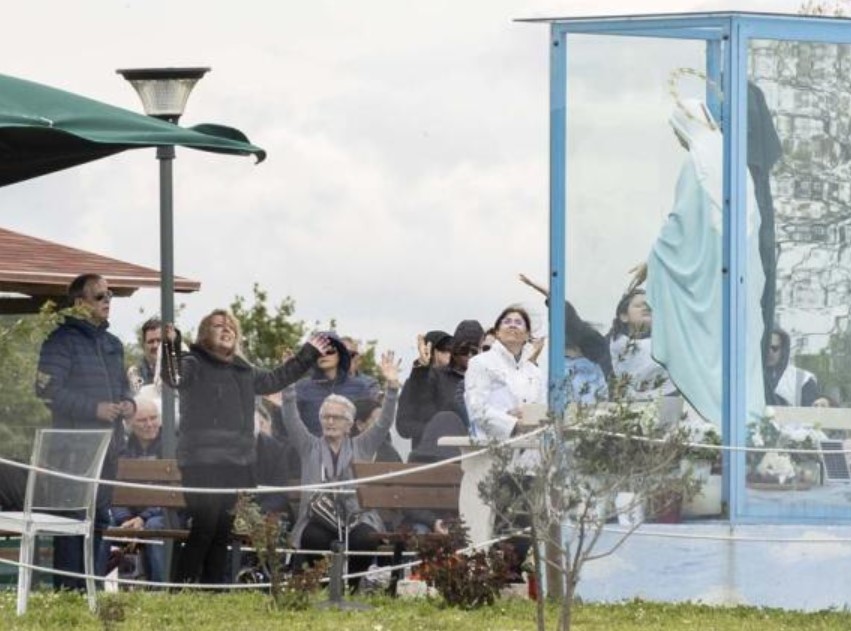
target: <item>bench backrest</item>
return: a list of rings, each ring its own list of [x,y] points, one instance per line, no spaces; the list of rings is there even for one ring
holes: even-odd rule
[[[453,463],[431,469],[374,482],[358,483],[357,488],[357,495],[360,507],[364,509],[426,509],[458,512],[460,486],[462,475],[460,465]],[[353,462],[354,478],[361,479],[393,472],[408,471],[422,465],[415,464],[376,462]]]
[[[175,459],[118,459],[118,465],[116,479],[125,482],[181,486],[181,475]],[[183,493],[178,490],[173,491],[120,487],[114,487],[113,493],[112,504],[116,506],[138,507],[147,506],[158,506],[166,508],[185,508],[185,499]]]

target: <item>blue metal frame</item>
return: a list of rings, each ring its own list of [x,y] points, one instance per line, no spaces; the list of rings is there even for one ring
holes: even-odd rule
[[[568,35],[576,34],[706,40],[706,76],[722,88],[725,98],[721,99],[714,88],[707,88],[707,103],[724,127],[723,160],[724,175],[723,250],[723,432],[725,445],[741,446],[746,443],[746,422],[732,419],[747,419],[746,382],[747,264],[747,75],[748,45],[751,38],[834,43],[851,43],[851,19],[730,12],[718,13],[535,20],[524,21],[550,23],[550,292],[549,329],[550,403],[553,410],[562,409],[565,372],[564,305],[567,280],[566,257],[567,216],[566,195],[569,180],[566,167],[567,127],[567,53]],[[771,509],[747,505],[745,454],[737,452],[725,460],[724,495],[730,509],[730,522],[791,522],[808,523],[851,519],[851,507],[831,506],[808,508],[804,515],[790,511],[778,514]]]
[[[723,161],[724,172],[723,185],[723,253],[722,262],[725,272],[723,276],[723,370],[722,374],[723,412],[723,435],[728,437],[728,444],[745,445],[747,423],[731,421],[738,418],[746,418],[746,313],[747,309],[746,278],[747,246],[746,170],[747,112],[746,108],[747,80],[747,38],[740,20],[733,17],[730,24],[728,43],[724,54],[723,95],[730,95],[722,103],[722,117],[725,122]],[[744,499],[742,494],[745,476],[745,453],[736,452],[724,460],[724,495],[730,508],[730,520],[734,523],[743,515]]]
[[[548,362],[550,372],[548,394],[550,410],[563,410],[565,397],[564,380],[566,376],[564,354],[565,344],[564,309],[559,307],[564,304],[567,280],[566,259],[566,194],[567,190],[566,153],[567,140],[566,127],[567,75],[567,38],[561,25],[553,24],[551,28],[550,47],[550,69],[551,73],[550,94],[550,257],[549,290],[550,294]]]

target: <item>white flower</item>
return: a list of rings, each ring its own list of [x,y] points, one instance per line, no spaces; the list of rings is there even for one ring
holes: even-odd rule
[[[757,471],[761,476],[768,477],[776,477],[780,484],[784,484],[787,479],[791,479],[795,477],[795,469],[789,454],[770,451],[765,454],[757,467]]]

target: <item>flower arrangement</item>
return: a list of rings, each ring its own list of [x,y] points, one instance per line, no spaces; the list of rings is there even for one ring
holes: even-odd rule
[[[795,453],[795,450],[816,450],[819,441],[827,438],[819,428],[799,425],[781,425],[775,422],[773,415],[769,414],[757,422],[748,423],[748,433],[747,446],[777,450],[755,451],[747,453],[748,477],[748,482],[786,484],[810,484],[816,481],[819,456],[815,453]]]

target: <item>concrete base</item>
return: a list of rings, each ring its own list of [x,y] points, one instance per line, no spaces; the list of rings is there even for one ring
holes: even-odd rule
[[[746,525],[731,528],[729,524],[720,522],[694,522],[675,525],[650,524],[641,526],[614,555],[586,564],[577,592],[586,601],[613,602],[639,597],[650,600],[671,602],[694,601],[722,605],[748,605],[810,611],[832,608],[851,607],[851,527]],[[618,526],[613,524],[608,528],[594,552],[599,553],[611,547],[617,539]],[[565,529],[566,537],[573,533],[570,529]]]

